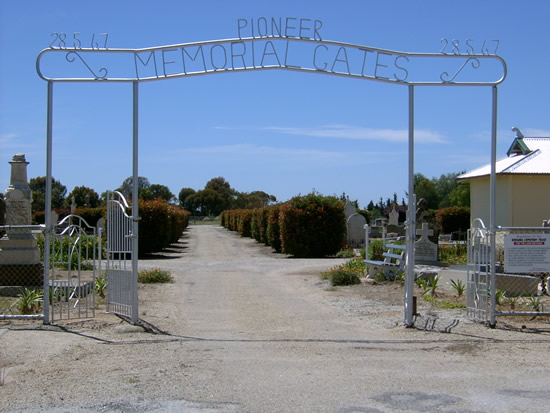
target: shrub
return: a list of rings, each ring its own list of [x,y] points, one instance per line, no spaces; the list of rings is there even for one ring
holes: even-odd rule
[[[470,226],[470,208],[464,207],[449,207],[439,209],[436,213],[436,219],[441,229],[441,233],[448,234],[460,231],[466,231]]]
[[[170,272],[162,270],[159,268],[154,268],[150,270],[143,270],[138,272],[138,283],[173,283],[174,280]]]
[[[182,208],[173,205],[169,205],[165,200],[159,199],[148,201],[139,200],[139,213],[140,217],[139,226],[139,255],[142,256],[148,253],[161,251],[172,243],[177,241],[188,224],[190,213]]]
[[[279,216],[281,204],[277,204],[267,208],[267,219],[266,235],[267,243],[277,252],[281,252],[282,249],[280,235]]]
[[[368,255],[370,260],[383,261],[384,259],[383,253],[385,252],[384,249],[384,245],[382,241],[380,240],[374,240],[369,242],[369,253]]]
[[[330,275],[330,280],[332,285],[334,286],[353,285],[361,283],[360,278],[360,274],[355,271],[349,271],[342,269],[334,271]]]
[[[335,254],[344,247],[346,229],[343,203],[335,197],[324,197],[316,193],[312,193],[308,195],[295,197],[280,207],[279,220],[282,251],[297,257],[323,257]]]
[[[237,229],[240,235],[244,237],[250,237],[251,235],[251,227],[252,215],[252,211],[250,210],[243,209],[238,212],[239,218],[238,225]]]

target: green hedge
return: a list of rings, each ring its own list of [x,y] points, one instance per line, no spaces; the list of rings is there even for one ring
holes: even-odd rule
[[[267,219],[266,236],[267,244],[273,248],[277,252],[281,252],[282,250],[280,235],[279,216],[281,204],[271,206],[267,207]]]
[[[178,240],[184,230],[188,225],[190,213],[180,207],[168,204],[165,200],[158,199],[147,201],[139,200],[139,214],[140,218],[139,225],[139,241],[138,248],[140,257],[148,253],[160,251]]]
[[[237,231],[243,236],[252,237],[258,241],[270,246],[278,252],[282,252],[298,257],[323,257],[336,254],[344,246],[346,229],[345,225],[344,204],[335,197],[326,197],[316,194],[296,197],[286,203],[252,210],[241,209],[224,211],[221,215],[221,224],[226,228],[232,231]]]
[[[313,193],[308,195],[295,197],[281,207],[279,218],[279,222],[281,234],[282,252],[298,257],[323,257],[335,254],[343,248],[345,241],[346,228],[343,202],[335,197],[326,197]]]

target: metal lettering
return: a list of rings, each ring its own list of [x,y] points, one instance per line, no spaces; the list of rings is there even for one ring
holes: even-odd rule
[[[314,66],[316,70],[325,71],[328,65],[326,61],[325,60],[324,65],[323,67],[319,67],[317,64],[317,53],[318,49],[322,47],[326,50],[328,50],[328,47],[324,45],[317,45],[319,46],[315,47],[313,61]]]
[[[396,80],[404,82],[408,77],[408,70],[398,64],[398,60],[401,59],[405,59],[408,63],[409,61],[409,60],[407,56],[398,55],[395,59],[394,61],[394,65],[396,68],[401,70],[405,72],[405,76],[404,77],[400,77],[395,73],[394,72],[394,77]]]
[[[348,74],[351,75],[346,49],[344,47],[340,47],[335,58],[332,66],[331,69],[332,72],[335,72],[334,68],[337,62],[341,62],[346,64]],[[339,57],[342,52],[345,58],[346,59],[340,59]]]
[[[268,25],[267,21],[265,17],[260,17],[257,21],[258,34],[260,38],[264,37],[268,37]],[[264,31],[262,34],[261,29],[261,22],[263,22],[263,25]]]
[[[287,17],[286,20],[285,33],[285,37],[297,37],[295,36],[289,35],[289,30],[296,30],[296,27],[294,26],[290,26],[289,23],[292,20],[296,21],[298,19],[294,17]]]
[[[311,19],[310,19],[302,18],[304,19],[300,19],[299,36],[300,39],[310,39],[310,37],[308,36],[304,36],[303,32],[306,31],[311,31],[311,27],[305,27],[303,23],[306,22],[311,22]]]
[[[242,60],[242,66],[245,70],[246,68],[246,64],[244,56],[245,56],[246,50],[246,46],[244,42],[232,42],[231,45],[231,58],[232,68],[235,69],[235,65],[234,60],[235,57],[240,56]],[[238,45],[242,45],[242,53],[238,54],[234,52],[234,48]]]
[[[187,51],[185,47],[181,48],[182,52],[183,68],[185,74],[187,74],[185,59],[185,56],[187,56],[194,62],[196,59],[200,51],[200,53],[202,58],[203,68],[203,72],[207,72],[206,62],[205,59],[203,50],[202,45],[198,47],[197,51],[194,56],[195,57],[191,57],[191,56]]]
[[[286,43],[285,56],[284,65],[285,67],[296,68],[302,68],[299,66],[293,65],[289,65],[288,62],[288,53],[290,41],[287,40]]]
[[[367,57],[368,53],[374,53],[374,51],[367,49],[362,49],[360,50],[364,51],[362,66],[361,72],[361,76],[367,76],[365,73],[365,65],[367,61]]]
[[[214,69],[217,70],[225,69],[227,65],[227,54],[224,46],[218,44],[211,47],[210,51],[210,55],[211,63]],[[214,49],[217,48],[221,48],[223,51],[223,56],[224,64],[221,66],[216,66],[214,62]]]
[[[273,37],[278,37],[282,37],[281,30],[282,24],[282,20],[280,17],[279,20],[278,27],[275,18],[272,17],[271,20],[271,32]],[[275,35],[276,32],[279,35],[277,36]]]
[[[318,20],[315,20],[314,31],[314,40],[322,41],[322,37],[320,35],[318,30],[321,29],[322,25],[322,21]]]
[[[326,72],[336,75],[411,85],[440,85],[444,84],[481,86],[499,84],[505,79],[507,71],[505,61],[498,56],[482,54],[452,54],[447,45],[448,54],[398,52],[332,41],[320,41],[309,38],[271,37],[271,20],[263,18],[253,22],[241,19],[239,23],[241,37],[254,26],[255,35],[259,24],[261,37],[209,41],[143,49],[73,49],[82,38],[77,35],[70,38],[67,49],[58,48],[59,39],[55,40],[54,46],[43,50],[37,59],[36,66],[38,74],[45,80],[62,81],[116,81],[120,82],[143,81],[213,73],[225,70],[249,70],[267,68],[284,68],[306,72]],[[50,77],[42,75],[41,58],[44,54],[55,57],[62,57],[66,66],[68,61],[77,69],[73,77]],[[314,20],[302,19],[293,33],[294,20],[288,20],[288,34],[316,36]],[[470,40],[454,44],[464,53],[470,53],[474,43]],[[434,74],[425,66],[434,61],[442,68]],[[134,67],[126,67],[119,63],[131,59],[133,54]],[[471,68],[478,69],[483,64],[483,69],[472,74],[481,80],[473,81]],[[98,59],[110,58],[99,70]],[[124,59],[113,60],[115,54],[121,55]],[[64,63],[58,60],[52,71]],[[447,66],[456,69],[443,71]],[[468,78],[463,74],[469,70]],[[279,29],[285,32],[286,26]]]
[[[153,51],[151,51],[148,58],[146,62],[144,62],[141,58],[138,53],[134,53],[134,60],[136,76],[137,79],[140,79],[138,68],[137,60],[139,59],[139,60],[144,67],[148,66],[152,56],[154,64],[155,75],[158,79],[158,73],[155,55]]]
[[[278,65],[281,66],[280,60],[279,59],[275,48],[272,42],[273,41],[267,41],[265,45],[264,50],[261,61],[261,67],[264,67],[264,59],[267,55],[268,56],[274,55],[277,60]],[[272,51],[272,52],[267,53],[268,46],[270,46]]]
[[[176,62],[174,61],[167,61],[165,57],[167,52],[174,52],[178,50],[176,49],[164,49],[162,50],[162,54],[163,72],[165,77],[167,76],[166,69],[166,65],[169,64],[173,64]]]
[[[380,76],[378,74],[378,68],[381,67],[386,67],[387,69],[387,65],[386,65],[379,63],[379,59],[380,55],[391,56],[391,54],[378,51],[377,54],[375,68],[374,77],[377,78],[385,79],[389,79],[388,77]]]
[[[248,23],[246,19],[240,18],[237,20],[238,30],[238,36],[240,40],[242,37],[241,33],[241,29],[243,29],[248,26],[247,25]]]

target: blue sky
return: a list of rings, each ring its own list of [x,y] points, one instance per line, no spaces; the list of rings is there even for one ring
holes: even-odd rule
[[[29,178],[46,175],[46,82],[38,77],[35,67],[36,58],[55,38],[52,33],[78,34],[85,43],[102,33],[108,33],[109,48],[141,48],[238,37],[238,19],[292,17],[322,21],[322,39],[405,52],[439,53],[444,44],[440,39],[457,40],[462,48],[467,38],[478,49],[484,41],[499,40],[497,54],[506,60],[509,75],[499,87],[498,118],[498,155],[504,156],[515,134],[510,129],[516,125],[528,136],[550,136],[549,104],[550,74],[549,30],[550,3],[545,1],[463,1],[450,4],[438,1],[260,1],[115,1],[99,3],[88,1],[59,1],[53,2],[0,0],[0,192],[9,187],[9,161],[17,151],[27,154]],[[371,199],[405,197],[408,175],[408,87],[360,79],[276,70],[217,74],[140,83],[139,175],[147,177],[151,183],[166,184],[176,196],[183,186],[201,190],[210,178],[222,176],[239,192],[262,190],[283,200],[315,190],[326,195],[346,193],[365,207]],[[96,83],[56,83],[54,87],[53,175],[70,190],[83,184],[100,192],[118,187],[132,172],[132,84]],[[491,91],[489,87],[415,87],[415,170],[429,177],[476,168],[490,161]],[[53,62],[47,73],[57,73]]]

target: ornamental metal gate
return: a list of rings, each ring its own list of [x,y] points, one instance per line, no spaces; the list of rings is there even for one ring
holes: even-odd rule
[[[107,278],[107,311],[130,318],[132,323],[136,323],[138,318],[137,273],[137,259],[134,249],[134,244],[137,238],[134,228],[134,219],[126,213],[131,209],[121,192],[108,192],[107,201],[107,266],[106,270]]]
[[[485,322],[489,320],[489,300],[490,278],[490,239],[488,231],[481,219],[477,218],[473,222],[472,228],[468,232],[468,258],[467,293],[467,311],[468,317],[478,321]]]
[[[49,290],[44,291],[49,295],[51,322],[67,319],[75,319],[95,317],[96,299],[96,283],[100,282],[101,276],[101,230],[91,226],[80,216],[71,214],[57,223],[52,234],[50,247],[51,255],[50,265]]]

